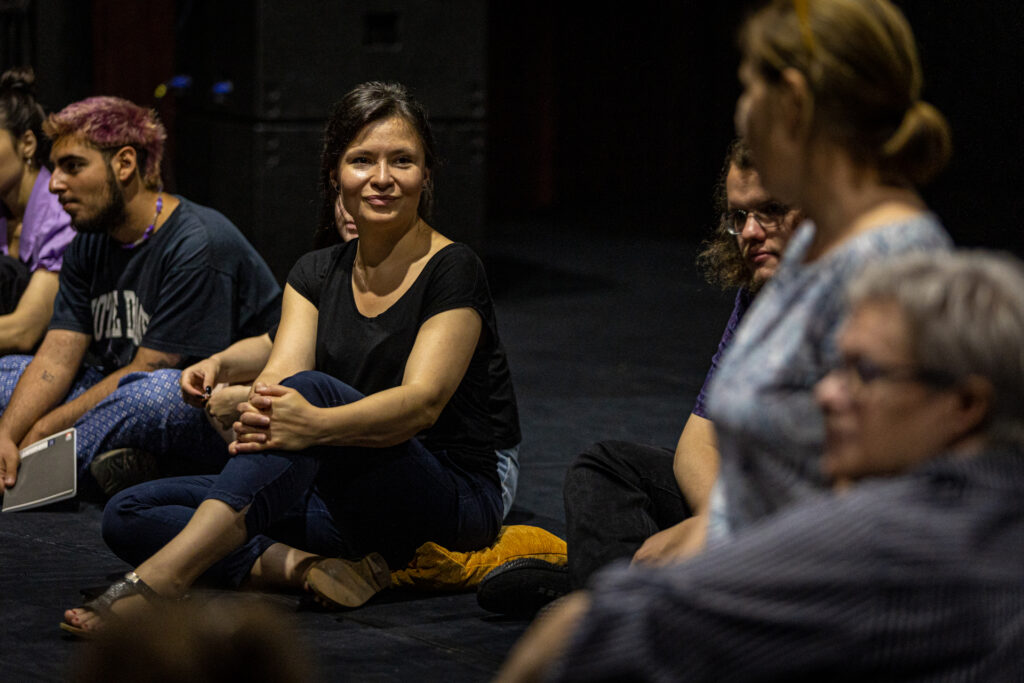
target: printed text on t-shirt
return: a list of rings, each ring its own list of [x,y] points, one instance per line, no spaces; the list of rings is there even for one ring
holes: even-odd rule
[[[115,290],[91,299],[91,306],[93,317],[93,335],[95,340],[123,338],[130,339],[135,345],[139,345],[148,326],[150,315],[143,310],[134,290]]]

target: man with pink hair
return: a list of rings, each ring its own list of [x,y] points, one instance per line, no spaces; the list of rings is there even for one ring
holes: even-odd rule
[[[43,130],[53,141],[50,191],[57,195],[78,234],[66,251],[49,331],[35,356],[7,356],[0,366],[0,492],[17,482],[18,448],[71,426],[76,427],[80,486],[95,492],[95,483],[109,493],[111,471],[140,465],[123,459],[140,458],[140,451],[160,456],[171,451],[214,468],[225,458],[224,446],[197,409],[183,404],[178,395],[178,368],[214,353],[238,339],[266,331],[277,319],[280,290],[266,264],[233,224],[217,212],[161,190],[160,167],[166,133],[155,112],[115,97],[94,97],[72,104],[47,119]],[[93,458],[117,448],[122,458]]]

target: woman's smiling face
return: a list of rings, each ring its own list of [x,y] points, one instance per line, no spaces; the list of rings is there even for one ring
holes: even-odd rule
[[[420,197],[429,177],[422,141],[413,127],[401,116],[394,116],[367,124],[342,154],[338,170],[338,176],[344,208],[353,216],[360,232],[369,226],[409,226],[416,220]]]

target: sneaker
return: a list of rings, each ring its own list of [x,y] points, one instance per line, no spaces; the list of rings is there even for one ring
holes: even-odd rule
[[[491,612],[521,618],[532,618],[541,608],[572,590],[567,567],[536,558],[522,558],[502,564],[487,574],[478,585],[477,598],[480,607]]]
[[[131,486],[160,477],[156,458],[147,452],[132,448],[122,448],[105,452],[96,456],[90,464],[90,472],[106,496],[111,496]]]

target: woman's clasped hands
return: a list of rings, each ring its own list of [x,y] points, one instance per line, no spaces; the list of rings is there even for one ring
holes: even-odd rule
[[[317,413],[323,409],[311,405],[297,390],[279,385],[269,385],[258,382],[254,385],[248,401],[238,404],[240,416],[233,426],[236,438],[229,446],[229,452],[234,455],[271,449],[300,450],[316,445],[317,426],[323,422],[317,419]]]

